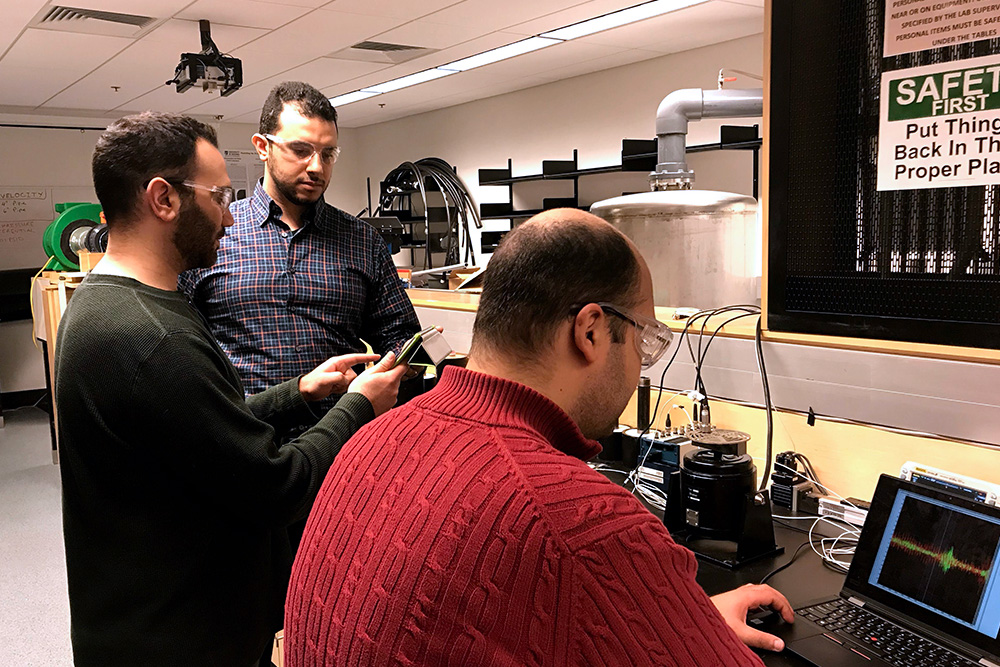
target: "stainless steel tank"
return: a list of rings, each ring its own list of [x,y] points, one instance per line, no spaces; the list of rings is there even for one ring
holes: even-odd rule
[[[635,243],[649,266],[652,276],[655,304],[661,306],[708,308],[737,304],[758,304],[760,287],[760,238],[756,216],[757,204],[755,198],[739,194],[701,190],[662,190],[607,199],[591,205],[591,212],[611,223]]]

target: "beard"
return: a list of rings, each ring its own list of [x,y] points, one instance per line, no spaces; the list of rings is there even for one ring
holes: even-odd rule
[[[224,235],[224,228],[220,231],[216,231],[217,225],[192,199],[182,200],[178,224],[172,239],[176,249],[186,270],[200,268],[208,268],[216,263],[218,251],[215,242]]]
[[[627,384],[625,374],[625,346],[621,344],[614,344],[610,353],[606,367],[590,383],[590,390],[578,399],[573,415],[584,436],[590,439],[595,440],[611,434],[617,426],[622,412],[627,405],[635,388]]]
[[[274,186],[284,200],[294,205],[303,207],[308,206],[318,201],[323,194],[322,190],[317,192],[315,196],[311,198],[300,196],[296,190],[296,182],[282,179],[276,174],[274,169],[268,163],[267,168]]]

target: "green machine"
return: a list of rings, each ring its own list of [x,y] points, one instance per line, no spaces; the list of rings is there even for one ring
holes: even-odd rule
[[[100,204],[69,202],[55,204],[55,211],[59,214],[55,220],[48,225],[43,235],[43,249],[49,258],[47,268],[55,270],[80,270],[79,251],[85,249],[92,252],[104,252],[107,247],[108,230],[101,217],[102,210]]]

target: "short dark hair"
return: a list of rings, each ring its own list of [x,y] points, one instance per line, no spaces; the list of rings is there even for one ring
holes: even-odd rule
[[[490,351],[531,359],[550,348],[555,330],[570,317],[574,306],[597,302],[613,302],[630,309],[639,302],[640,266],[631,245],[622,233],[603,221],[590,222],[555,218],[536,223],[530,221],[508,233],[490,260],[485,275],[473,333],[473,348],[485,345]],[[608,319],[615,342],[623,341],[624,323],[613,317]]]
[[[173,180],[188,179],[194,166],[197,142],[202,139],[217,147],[217,136],[214,128],[192,118],[175,114],[152,112],[145,112],[124,117],[112,123],[97,141],[92,161],[94,187],[110,228],[129,221],[138,209],[141,191],[152,178],[159,176]]]
[[[291,81],[280,83],[272,89],[264,103],[260,119],[259,130],[260,134],[274,134],[279,128],[279,118],[285,104],[292,103],[305,118],[317,118],[337,124],[337,113],[327,97],[316,88],[304,82]]]

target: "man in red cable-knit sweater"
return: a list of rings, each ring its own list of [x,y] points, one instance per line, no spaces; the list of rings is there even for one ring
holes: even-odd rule
[[[746,610],[762,605],[774,607],[790,623],[793,619],[788,601],[770,586],[748,586],[711,598],[695,583],[696,561],[691,552],[673,542],[665,527],[630,494],[585,465],[601,448],[592,439],[611,432],[637,384],[640,370],[663,354],[669,338],[654,317],[650,272],[632,244],[609,224],[579,210],[552,210],[510,232],[490,261],[477,315],[468,369],[446,368],[437,388],[365,426],[340,452],[316,500],[295,564],[286,605],[286,656],[289,667],[328,665],[760,665],[746,644],[780,651],[781,640],[746,626]]]

